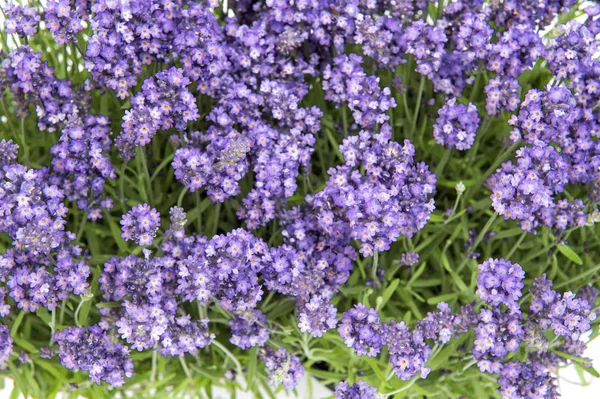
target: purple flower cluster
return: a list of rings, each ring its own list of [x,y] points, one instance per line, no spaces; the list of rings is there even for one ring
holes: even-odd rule
[[[160,215],[156,209],[152,208],[147,204],[140,204],[135,206],[128,212],[124,214],[120,222],[122,229],[122,238],[127,241],[132,240],[141,246],[146,246],[151,245],[160,226]]]
[[[557,386],[556,379],[551,373],[547,366],[532,359],[526,362],[510,362],[505,364],[498,379],[498,382],[500,386],[499,390],[503,398],[509,399],[524,398],[543,398],[554,399],[559,397]]]
[[[523,281],[525,274],[520,265],[512,263],[503,259],[488,259],[477,267],[479,267],[477,295],[484,301],[494,307],[498,307],[503,304],[512,312],[518,311],[519,307],[518,301],[522,295]]]
[[[7,326],[3,324],[0,324],[0,370],[5,369],[8,362],[10,358],[10,354],[12,353],[13,345],[13,340],[11,336],[10,337],[10,332]]]
[[[335,399],[376,399],[380,397],[376,389],[364,381],[357,381],[354,385],[350,385],[345,381],[341,381],[335,388]]]
[[[76,35],[84,29],[83,22],[89,15],[91,2],[87,0],[48,0],[44,12],[44,21],[48,29],[53,35],[54,39],[58,44],[63,45],[72,42],[77,42]]]
[[[70,120],[65,123],[59,143],[50,148],[50,152],[53,156],[52,163],[52,173],[49,179],[52,183],[62,188],[68,200],[76,203],[79,209],[86,211],[89,219],[96,220],[101,218],[101,208],[112,209],[112,202],[110,198],[103,199],[105,181],[116,177],[114,168],[107,154],[111,147],[109,118],[102,116],[88,115],[82,120]]]
[[[376,124],[380,124],[389,120],[388,110],[395,108],[396,104],[394,98],[390,96],[391,92],[389,88],[380,89],[378,78],[367,75],[361,65],[363,58],[355,54],[341,55],[333,59],[333,66],[327,66],[323,72],[323,89],[325,93],[325,99],[333,102],[338,106],[343,103],[349,107],[356,123],[363,128],[371,127]]]
[[[359,303],[344,313],[338,331],[347,346],[353,348],[356,354],[360,356],[366,355],[370,357],[377,356],[384,345],[388,330],[388,326],[380,321],[378,316],[376,310],[372,308],[368,309],[364,305]]]
[[[191,256],[179,265],[178,291],[184,300],[191,301],[198,301],[206,303],[216,301],[227,311],[247,311],[255,308],[263,293],[262,285],[259,281],[259,274],[271,260],[269,251],[265,242],[242,229],[237,229],[225,235],[217,235],[195,249]]]
[[[475,140],[475,136],[480,120],[477,113],[477,109],[471,102],[467,105],[461,104],[456,104],[456,99],[452,97],[438,112],[438,117],[433,127],[433,135],[437,143],[448,148],[455,148],[462,151],[469,149],[473,144]]]
[[[392,321],[389,327],[386,339],[390,361],[393,370],[398,377],[403,380],[410,380],[416,375],[420,373],[421,378],[426,378],[430,371],[425,365],[431,355],[432,351],[428,344],[424,341],[423,333],[417,329],[413,331],[409,330],[404,321],[400,322]]]
[[[77,115],[86,109],[82,104],[83,99],[81,93],[73,91],[70,81],[55,79],[53,70],[46,62],[41,60],[43,54],[34,52],[29,46],[20,46],[3,59],[2,68],[10,90],[14,97],[15,110],[19,118],[26,118],[29,114],[29,106],[34,104],[38,120],[38,126],[40,130],[55,131],[61,127],[68,115]]]
[[[204,187],[212,202],[221,202],[228,198],[239,194],[241,190],[238,183],[248,172],[248,156],[253,142],[233,129],[227,134],[211,126],[206,133],[194,132],[190,133],[190,141],[198,145],[177,149],[172,164],[175,172],[175,176],[186,188],[192,192]]]
[[[515,111],[519,103],[519,97],[518,93],[519,85],[517,80],[518,76],[528,68],[532,67],[536,60],[544,55],[545,50],[540,37],[531,27],[524,25],[514,25],[504,32],[497,43],[492,44],[488,60],[488,69],[496,73],[496,77],[490,80],[484,89],[487,97],[486,109],[489,115],[495,115],[501,111]]]
[[[35,311],[42,306],[52,309],[72,292],[78,294],[84,294],[88,286],[89,267],[85,263],[78,260],[82,251],[80,247],[68,245],[75,238],[74,234],[65,230],[67,208],[63,205],[64,194],[58,187],[47,183],[47,171],[30,169],[18,164],[4,165],[0,183],[0,232],[6,233],[13,240],[12,247],[0,256],[0,281],[6,282],[9,296],[17,303],[18,307],[26,311]]]
[[[436,178],[424,163],[414,163],[414,146],[406,139],[403,146],[391,140],[391,126],[383,125],[380,132],[372,140],[369,132],[363,131],[357,136],[352,136],[344,140],[340,148],[345,160],[345,164],[328,170],[330,177],[324,190],[315,195],[313,206],[318,211],[320,227],[331,236],[343,230],[350,231],[351,238],[361,241],[361,254],[368,257],[375,251],[387,251],[391,243],[395,241],[401,236],[411,237],[425,225],[434,207],[432,196],[435,190]],[[361,174],[360,169],[364,169],[365,175]]]
[[[596,319],[596,314],[591,311],[592,305],[586,299],[576,298],[574,294],[570,292],[565,292],[562,296],[552,289],[552,281],[548,280],[544,274],[534,280],[531,290],[531,292],[533,298],[529,310],[530,318],[541,330],[552,329],[557,336],[562,336],[569,341],[578,341],[581,335],[590,329],[590,323]]]
[[[301,332],[308,332],[314,337],[320,337],[327,331],[335,328],[338,322],[337,317],[337,309],[330,303],[328,298],[317,295],[313,295],[308,302],[299,301],[297,304],[297,311],[299,322],[298,326]]]
[[[59,357],[62,365],[71,370],[81,370],[88,371],[91,381],[98,384],[103,380],[112,386],[119,387],[125,383],[125,377],[133,376],[133,362],[129,357],[129,349],[124,345],[112,342],[111,338],[97,325],[86,327],[70,327],[55,333],[54,340],[59,346]]]
[[[406,53],[411,54],[414,58],[417,66],[416,71],[434,82],[439,80],[437,74],[440,69],[445,51],[444,46],[448,39],[445,34],[440,20],[436,26],[428,25],[424,20],[417,20],[407,27],[403,38],[406,42]]]
[[[268,340],[270,335],[266,316],[262,311],[255,309],[249,311],[236,314],[234,319],[229,322],[231,329],[231,335],[230,342],[235,345],[243,349],[248,349],[254,346],[264,346]]]
[[[402,267],[403,266],[411,267],[419,263],[419,254],[415,252],[407,252],[400,255],[399,263]]]
[[[263,277],[268,288],[304,301],[309,302],[312,295],[318,295],[324,297],[331,297],[348,279],[356,253],[347,234],[338,236],[330,236],[321,230],[317,217],[307,209],[295,208],[283,214],[281,221],[284,227],[282,234],[284,238],[284,245],[271,249],[272,263],[263,270]]]
[[[10,2],[4,6],[3,11],[6,16],[6,20],[4,22],[6,34],[16,34],[19,36],[24,38],[35,35],[37,32],[38,24],[40,20],[40,16],[36,11],[34,7],[26,6],[22,6],[16,3]]]
[[[511,133],[511,140],[516,141],[522,140],[527,144],[517,152],[517,164],[505,163],[488,182],[493,191],[492,198],[494,208],[506,218],[521,220],[522,229],[533,232],[538,226],[544,225],[562,230],[572,227],[586,225],[587,219],[583,202],[578,199],[561,198],[567,184],[592,185],[597,184],[600,173],[600,143],[596,140],[598,125],[593,118],[585,116],[583,109],[578,106],[576,99],[566,87],[556,86],[543,91],[533,90],[528,92],[521,106],[519,114],[512,117],[509,122],[515,127]]]
[[[4,173],[3,168],[14,163],[17,159],[18,151],[19,148],[17,144],[13,143],[12,140],[8,140],[2,139],[0,142],[0,178],[4,178]]]
[[[158,130],[166,130],[172,127],[183,132],[188,122],[196,120],[199,116],[195,97],[187,90],[190,80],[183,75],[183,70],[176,68],[171,68],[160,72],[144,81],[141,92],[131,98],[132,109],[127,111],[123,117],[122,132],[114,142],[124,158],[129,159],[133,157],[135,146],[146,146]]]
[[[266,367],[269,373],[269,383],[275,386],[283,385],[287,390],[291,390],[295,388],[304,376],[305,370],[298,357],[287,352],[285,349],[281,348],[274,350],[270,348],[264,348],[261,353],[261,357],[265,362]]]
[[[106,301],[123,301],[123,306],[116,309],[106,309],[102,323],[103,328],[108,329],[114,324],[118,329],[118,335],[129,343],[133,349],[142,350],[156,347],[165,356],[182,356],[186,353],[194,353],[210,344],[214,336],[208,330],[208,319],[192,320],[190,315],[178,313],[178,300],[177,296],[178,282],[175,264],[183,262],[192,248],[203,244],[203,240],[183,237],[163,243],[164,256],[150,257],[150,251],[146,250],[143,258],[131,255],[122,259],[113,257],[104,266],[104,271],[99,280]]]

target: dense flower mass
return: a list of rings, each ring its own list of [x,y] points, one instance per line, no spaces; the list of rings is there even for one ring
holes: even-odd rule
[[[120,386],[124,384],[125,378],[133,376],[133,361],[128,357],[129,349],[124,345],[111,342],[110,336],[106,335],[99,326],[90,326],[86,328],[78,327],[71,327],[56,333],[54,339],[59,344],[59,356],[62,364],[68,369],[89,371],[90,380],[99,385],[101,381],[105,381],[114,386]]]
[[[340,336],[344,339],[344,343],[349,347],[353,348],[357,355],[361,356],[366,355],[373,357],[378,355],[385,342],[388,326],[380,322],[379,318],[375,309],[368,309],[362,304],[358,304],[343,314],[342,321],[338,329]]]
[[[268,348],[263,351],[262,356],[269,374],[269,382],[276,386],[283,385],[287,390],[291,390],[295,388],[304,376],[305,370],[298,357],[289,353],[284,349],[282,348],[275,350]]]
[[[124,215],[121,221],[122,231],[122,239],[135,241],[138,245],[143,246],[151,245],[156,233],[160,226],[160,215],[157,210],[152,208],[147,204],[140,204],[133,207],[128,213]]]
[[[294,390],[306,374],[326,381],[339,399],[439,393],[449,397],[468,396],[458,382],[468,377],[481,397],[555,399],[559,396],[556,369],[571,363],[589,369],[584,336],[597,328],[599,269],[594,263],[600,230],[600,4],[571,0],[268,0],[51,0],[27,3],[10,0],[1,5],[0,98],[0,370],[18,382],[25,376],[37,384],[18,383],[13,396],[168,396],[214,396],[213,387],[245,390],[255,397],[272,396],[268,388]]]
[[[335,391],[335,399],[375,399],[380,397],[376,389],[364,381],[358,381],[353,385],[349,385],[346,381],[342,381],[336,386]]]
[[[479,118],[477,114],[477,109],[471,102],[467,105],[461,104],[456,104],[456,99],[452,97],[439,111],[439,115],[433,127],[433,134],[437,143],[448,148],[455,148],[459,150],[466,150],[472,147],[475,140],[475,134],[479,125]]]

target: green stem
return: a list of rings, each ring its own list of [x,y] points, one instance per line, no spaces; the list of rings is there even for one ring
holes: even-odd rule
[[[491,119],[487,118],[482,125],[480,131],[476,136],[474,145],[473,146],[470,151],[468,163],[469,167],[470,167],[475,158],[478,148],[484,136],[487,132],[491,124]]]
[[[486,224],[477,237],[472,247],[471,246],[471,250],[475,250],[479,244],[483,239],[485,235],[489,230],[493,224],[496,219],[498,215],[495,211],[492,215]],[[468,262],[469,258],[465,258],[458,268],[456,273],[460,273],[462,269],[466,264]]]
[[[213,340],[211,344],[218,348],[228,357],[232,360],[235,366],[237,375],[243,375],[242,370],[241,364],[240,363],[234,355],[223,345],[219,342],[215,340]]]
[[[409,389],[416,383],[417,379],[418,378],[413,378],[410,382],[410,383],[403,387],[394,391],[387,393],[384,394],[384,396],[392,396]]]
[[[528,233],[524,231],[519,238],[517,242],[511,249],[507,255],[506,254],[505,259],[509,259],[509,261],[511,257],[515,252],[521,244],[527,235]]]
[[[417,97],[417,101],[415,105],[415,108],[413,118],[411,125],[411,130],[410,137],[412,140],[414,133],[414,132],[418,118],[421,105],[421,101],[424,89],[425,83],[425,78],[423,75],[421,78],[418,94]]]
[[[184,358],[184,356],[179,356],[179,359],[183,369],[187,377],[190,378],[192,377],[190,370]]]
[[[371,270],[371,277],[377,286],[381,285],[380,284],[377,274],[378,264],[378,251],[374,251],[373,258],[373,262]]]
[[[445,167],[450,157],[451,151],[453,150],[449,149],[446,149],[444,153],[442,158],[436,168],[435,173],[437,177],[438,175],[438,179]]]
[[[21,142],[22,144],[25,157],[26,161],[29,157],[29,151],[25,138],[25,120],[26,119],[22,118],[20,124],[20,128]]]
[[[198,209],[199,214],[198,215],[195,222],[196,228],[198,234],[201,234],[202,222],[201,218],[202,214],[200,211],[201,207],[200,193],[201,192],[197,191],[194,193],[195,201],[195,205]]]
[[[144,177],[146,181],[148,196],[150,198],[154,198],[153,193],[152,182],[150,176],[148,167],[147,160],[146,152],[144,148],[140,148],[139,152],[142,164],[143,170],[144,168]]]

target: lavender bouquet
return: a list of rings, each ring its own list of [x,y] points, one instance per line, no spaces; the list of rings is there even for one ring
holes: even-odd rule
[[[93,398],[132,397],[212,397],[215,387],[272,399],[279,390],[294,390],[306,376],[330,388],[335,398],[467,398],[546,399],[559,397],[557,369],[573,364],[581,374],[599,375],[585,355],[586,343],[599,334],[596,318],[600,266],[600,4],[575,0],[51,0],[20,3],[3,0],[0,68],[0,375],[14,380],[13,397],[53,398],[63,394]]]

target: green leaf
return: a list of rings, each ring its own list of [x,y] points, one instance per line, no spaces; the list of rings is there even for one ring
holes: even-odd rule
[[[248,384],[248,389],[251,390],[253,389],[256,381],[257,363],[258,353],[255,345],[249,352],[247,380]]]
[[[457,353],[456,348],[465,341],[470,334],[465,334],[460,337],[451,341],[435,358],[431,359],[427,364],[432,370],[436,370],[442,367],[446,362],[452,355]]]
[[[387,379],[382,372],[377,363],[373,358],[368,357],[365,359],[381,383],[385,381],[386,386],[387,384]]]
[[[575,252],[575,251],[568,246],[563,244],[559,244],[558,246],[557,244],[558,251],[570,260],[579,265],[582,265],[583,263],[582,259]]]
[[[381,297],[377,298],[377,305],[376,309],[378,310],[382,309],[392,296],[393,294],[396,290],[400,282],[400,280],[398,279],[394,279],[387,288],[386,288]]]
[[[25,315],[25,312],[21,311],[13,323],[13,324],[10,330],[10,335],[14,337],[19,328],[20,324],[21,324],[23,319]]]
[[[449,301],[457,298],[457,294],[455,293],[448,293],[450,294],[445,294],[433,297],[427,299],[427,303],[431,305],[435,305],[441,302],[447,302]]]

